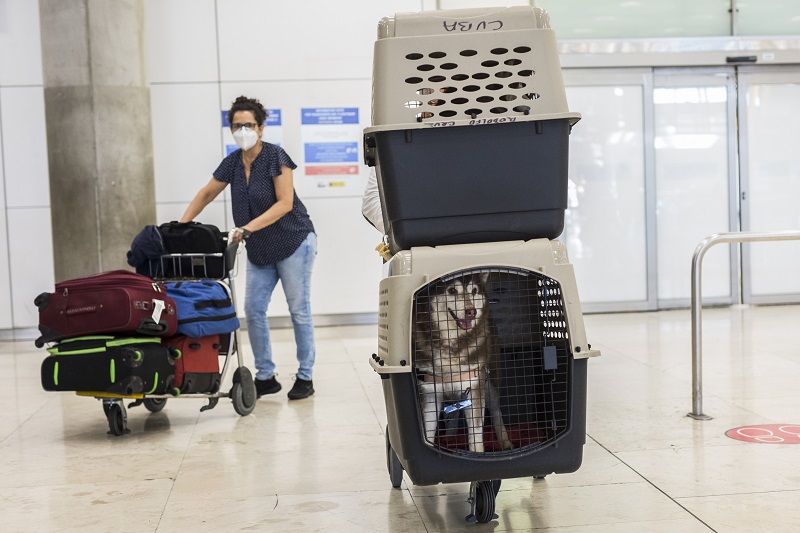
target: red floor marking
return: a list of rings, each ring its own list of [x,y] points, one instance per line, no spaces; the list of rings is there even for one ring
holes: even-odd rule
[[[773,444],[800,444],[800,424],[768,424],[760,425],[744,426],[728,430],[725,435],[734,439],[747,442]]]

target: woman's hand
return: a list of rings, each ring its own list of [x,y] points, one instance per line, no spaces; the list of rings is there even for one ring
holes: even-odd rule
[[[233,243],[238,244],[251,235],[251,231],[244,227],[237,227],[232,230],[230,239],[232,239]]]

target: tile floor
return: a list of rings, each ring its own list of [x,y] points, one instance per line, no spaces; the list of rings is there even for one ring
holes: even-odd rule
[[[468,483],[417,488],[406,478],[401,489],[392,489],[386,469],[383,429],[386,423],[380,380],[366,363],[376,344],[376,326],[319,328],[314,398],[289,402],[286,397],[294,369],[291,330],[277,330],[274,335],[283,392],[260,400],[251,416],[239,417],[225,399],[214,409],[200,414],[201,399],[171,399],[163,412],[151,414],[140,407],[128,411],[130,434],[123,437],[106,436],[107,424],[98,400],[67,393],[46,393],[40,388],[39,365],[44,353],[27,340],[0,343],[0,532],[199,532],[210,531],[395,532],[515,531],[602,532],[794,532],[800,530],[800,445],[744,443],[724,436],[727,429],[750,424],[800,424],[800,354],[792,349],[792,337],[800,323],[800,306],[709,309],[704,311],[704,411],[714,419],[700,422],[684,416],[691,408],[691,339],[689,310],[586,316],[588,340],[604,354],[589,363],[587,439],[582,466],[575,474],[505,480],[497,499],[498,519],[487,524],[466,524]]]

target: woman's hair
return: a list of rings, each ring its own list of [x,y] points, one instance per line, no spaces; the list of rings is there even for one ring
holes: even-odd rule
[[[259,127],[262,126],[267,116],[267,112],[259,100],[248,98],[244,96],[239,96],[232,104],[228,112],[228,120],[229,124],[233,123],[234,114],[239,111],[251,111]]]

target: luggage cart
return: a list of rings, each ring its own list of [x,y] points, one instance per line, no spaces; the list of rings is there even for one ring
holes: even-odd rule
[[[246,416],[251,413],[255,406],[257,398],[254,380],[250,371],[244,364],[242,355],[239,349],[238,329],[229,334],[221,335],[220,357],[224,359],[220,373],[219,387],[222,386],[228,373],[232,371],[232,385],[229,391],[218,390],[207,393],[181,394],[179,389],[173,387],[172,394],[140,394],[129,396],[108,393],[86,392],[76,392],[82,396],[92,396],[102,401],[103,409],[108,421],[109,434],[118,436],[130,433],[127,424],[127,411],[124,401],[132,399],[127,408],[143,406],[152,413],[161,411],[165,406],[169,398],[196,398],[207,399],[208,403],[200,408],[201,412],[215,408],[221,398],[230,398],[235,412],[241,416]],[[242,244],[229,244],[223,253],[200,254],[196,253],[164,254],[159,259],[151,260],[148,266],[151,277],[162,282],[179,281],[189,282],[212,279],[219,282],[225,289],[232,300],[234,309],[237,309],[233,279],[235,275],[237,255]]]
[[[502,479],[572,472],[581,466],[586,422],[586,371],[588,358],[599,355],[587,342],[574,274],[564,244],[554,239],[562,233],[567,202],[568,135],[581,116],[568,110],[555,40],[547,13],[538,8],[516,7],[401,13],[380,20],[374,56],[372,126],[364,130],[365,164],[375,166],[391,258],[385,266],[379,290],[378,352],[369,361],[382,380],[387,415],[386,458],[391,485],[400,488],[404,471],[415,485],[470,482],[468,521],[488,522],[495,518],[495,502]]]

